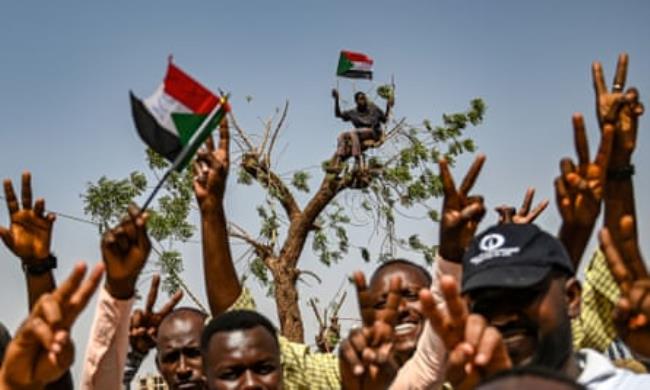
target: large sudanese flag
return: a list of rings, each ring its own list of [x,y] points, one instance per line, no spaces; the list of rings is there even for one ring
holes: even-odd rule
[[[167,72],[162,84],[151,96],[143,100],[138,99],[132,92],[130,93],[133,118],[138,132],[143,141],[152,149],[173,163],[182,152],[187,151],[183,160],[175,167],[180,171],[185,167],[197,150],[207,137],[221,122],[224,116],[229,109],[225,99],[214,94],[175,65],[169,60]],[[206,118],[210,121],[202,126]],[[201,128],[201,134],[194,135]]]
[[[372,79],[373,70],[372,72],[373,59],[367,55],[360,53],[343,50],[341,51],[337,70],[337,76],[362,79]]]

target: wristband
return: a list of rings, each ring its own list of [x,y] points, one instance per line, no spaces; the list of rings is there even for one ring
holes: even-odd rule
[[[607,172],[607,180],[625,180],[629,179],[634,175],[635,171],[635,167],[633,164],[629,164],[629,165],[614,169],[609,169]]]
[[[34,262],[26,263],[22,264],[23,271],[32,276],[37,276],[42,275],[48,272],[57,267],[57,258],[51,253],[47,258],[33,261]]]

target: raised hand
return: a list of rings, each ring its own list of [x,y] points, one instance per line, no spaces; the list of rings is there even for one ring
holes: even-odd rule
[[[620,336],[633,351],[645,357],[650,357],[650,278],[638,250],[638,245],[634,233],[634,219],[630,216],[624,216],[620,222],[621,241],[615,243],[608,229],[604,227],[600,232],[599,237],[601,248],[606,257],[609,268],[620,289],[621,294],[614,313],[614,321]]]
[[[479,154],[470,168],[460,187],[456,188],[446,160],[439,160],[440,174],[443,185],[444,196],[439,241],[439,250],[440,256],[449,261],[460,262],[465,251],[475,233],[479,223],[485,214],[485,209],[482,197],[478,196],[467,196],[479,174],[485,159],[485,155]]]
[[[100,283],[103,271],[103,265],[99,264],[95,267],[88,278],[84,281],[86,270],[85,264],[81,263],[76,265],[68,279],[62,283],[60,287],[52,292],[41,296],[27,319],[18,330],[16,335],[7,348],[0,375],[1,381],[12,389],[39,389],[61,377],[71,365],[74,359],[74,347],[70,337],[70,330],[77,317],[85,307]]]
[[[456,279],[444,274],[440,279],[440,288],[446,305],[446,309],[439,307],[436,303],[429,289],[424,289],[419,293],[423,309],[432,327],[442,340],[448,352],[447,357],[447,381],[451,383],[454,389],[473,389],[484,378],[497,372],[511,368],[512,364],[499,331],[495,328],[488,325],[484,317],[477,314],[469,314],[466,302],[462,299]]]
[[[398,310],[401,300],[401,280],[398,276],[391,279],[385,306],[381,309],[375,308],[375,303],[368,289],[363,273],[355,272],[354,278],[363,325],[362,329],[353,329],[346,339],[342,341],[339,352],[340,357],[339,361],[342,378],[342,385],[344,389],[369,389],[386,388],[392,381],[397,373],[399,366],[393,354],[393,345],[394,327],[397,320]]]
[[[576,153],[578,157],[578,166],[576,167],[572,160],[568,158],[563,159],[560,164],[561,174],[555,181],[556,199],[557,205],[564,223],[569,226],[593,228],[600,211],[600,204],[602,199],[614,133],[612,125],[606,124],[603,131],[598,152],[593,162],[590,159],[587,139],[584,122],[582,115],[575,113],[573,117],[573,122]]]
[[[607,88],[601,63],[595,61],[592,66],[593,81],[596,98],[596,113],[602,131],[606,124],[613,124],[615,132],[612,167],[619,168],[628,165],[631,155],[635,148],[638,126],[638,117],[644,113],[644,107],[639,101],[639,94],[636,88],[632,87],[624,92],[629,58],[625,52],[619,55],[616,72],[611,90]]]
[[[128,216],[115,228],[105,233],[102,239],[101,246],[102,257],[106,267],[106,289],[115,299],[128,299],[134,295],[137,279],[146,262],[151,249],[151,244],[146,231],[146,223],[148,216],[147,212],[140,214],[136,205],[130,205],[128,209]]]
[[[45,199],[39,198],[32,205],[31,173],[25,171],[22,176],[21,200],[22,208],[17,200],[11,180],[4,180],[4,190],[11,223],[8,229],[0,226],[0,236],[9,249],[26,264],[34,264],[49,257],[53,223],[56,216],[52,213],[45,213]]]
[[[206,211],[211,210],[222,203],[224,195],[229,167],[229,132],[227,119],[223,118],[220,127],[219,149],[215,149],[214,142],[210,135],[205,142],[205,148],[201,150],[197,153],[197,158],[193,166],[195,177],[193,185],[195,194],[201,211]]]
[[[549,203],[548,199],[541,201],[532,211],[530,210],[534,197],[535,189],[531,187],[527,189],[521,208],[518,211],[513,207],[505,205],[500,206],[495,209],[499,215],[499,224],[509,223],[522,224],[526,224],[534,222],[537,217],[546,209]]]
[[[163,319],[171,312],[181,299],[183,295],[182,290],[178,290],[164,306],[157,313],[153,310],[157,297],[161,277],[157,274],[153,276],[144,311],[140,309],[135,310],[131,316],[129,334],[129,340],[131,349],[145,355],[156,346],[156,340],[158,328]]]

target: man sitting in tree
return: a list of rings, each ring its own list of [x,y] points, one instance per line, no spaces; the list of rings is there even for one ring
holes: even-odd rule
[[[389,116],[391,107],[394,105],[394,99],[391,95],[387,100],[387,105],[385,114],[379,107],[368,101],[366,94],[362,92],[358,92],[354,95],[356,106],[355,108],[341,112],[339,102],[339,95],[338,90],[332,89],[332,95],[335,100],[335,116],[345,121],[350,121],[355,126],[354,130],[348,131],[341,134],[338,138],[337,149],[331,169],[335,171],[338,170],[341,162],[345,161],[348,157],[353,156],[357,165],[361,162],[362,152],[362,143],[367,140],[380,141],[383,131],[382,124],[386,123]]]

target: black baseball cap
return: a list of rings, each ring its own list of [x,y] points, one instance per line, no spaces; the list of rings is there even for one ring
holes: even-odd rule
[[[574,275],[575,271],[569,256],[563,245],[558,239],[544,231],[534,224],[518,224],[508,223],[491,227],[475,237],[471,243],[463,258],[462,292],[465,293],[479,289],[488,288],[523,288],[532,286],[542,281],[554,269],[565,271],[569,275]]]

